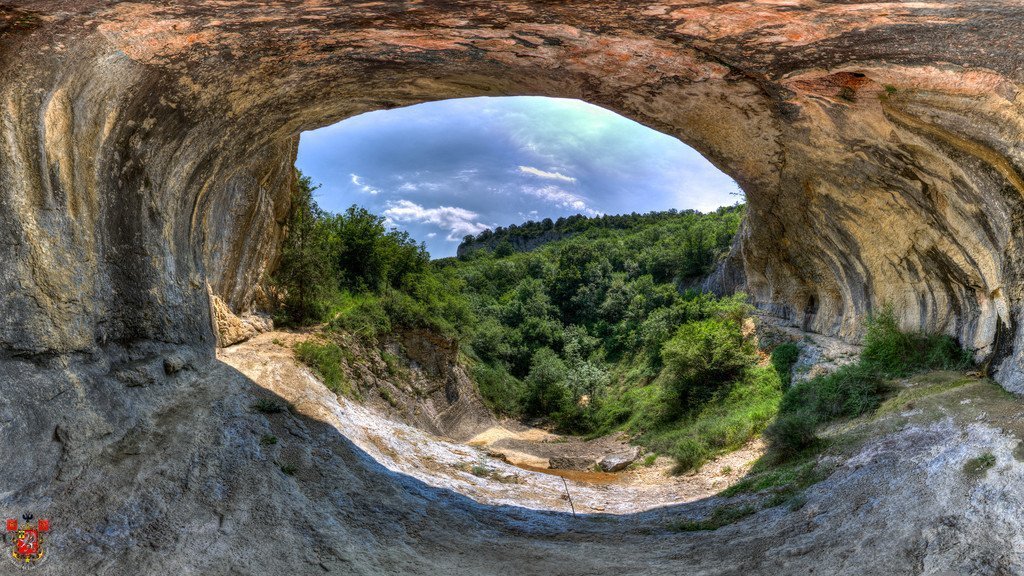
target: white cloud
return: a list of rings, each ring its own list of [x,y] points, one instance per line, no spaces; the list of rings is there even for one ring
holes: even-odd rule
[[[450,241],[460,241],[466,234],[478,234],[489,227],[477,221],[480,215],[475,212],[457,207],[440,206],[436,208],[427,208],[406,199],[402,199],[397,201],[388,203],[388,207],[383,213],[390,222],[415,222],[436,225],[449,231],[446,239]]]
[[[518,166],[520,172],[546,179],[556,180],[571,183],[576,183],[576,178],[556,172],[549,172],[534,167],[526,166]]]
[[[437,235],[437,233],[433,232],[429,233],[427,235],[428,238],[435,238]]]
[[[366,184],[361,177],[351,172],[350,177],[352,184],[360,188],[361,192],[368,193],[375,196],[377,194],[381,191]]]
[[[585,197],[574,194],[554,185],[541,187],[525,187],[521,190],[526,194],[559,207],[569,209],[576,210],[591,215],[598,215],[601,213],[588,207]]]

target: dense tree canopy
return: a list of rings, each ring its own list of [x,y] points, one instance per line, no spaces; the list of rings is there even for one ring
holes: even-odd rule
[[[433,266],[424,245],[418,244],[405,232],[386,228],[383,218],[357,206],[350,207],[343,214],[330,214],[320,209],[312,196],[315,188],[308,178],[300,175],[296,180],[279,267],[272,279],[277,292],[281,295],[277,320],[287,324],[331,322],[369,336],[389,331],[395,325],[422,326],[434,328],[449,336],[456,337],[462,328],[470,323],[468,306],[460,294],[461,282],[452,272]]]
[[[693,289],[729,250],[743,214],[742,205],[704,214],[688,211],[589,219],[576,217],[549,224],[531,223],[484,233],[466,242],[499,238],[492,249],[482,246],[458,258],[437,262],[439,266],[455,270],[465,281],[464,293],[480,321],[467,331],[466,351],[478,360],[473,372],[483,394],[495,409],[516,416],[549,419],[566,432],[598,433],[625,428],[649,446],[676,454],[685,467],[695,466],[719,450],[742,443],[765,426],[780,393],[777,374],[755,367],[754,346],[741,328],[748,311],[741,295],[722,299]],[[575,231],[571,236],[549,239],[530,251],[508,250],[518,234],[538,234],[558,228]],[[716,409],[734,414],[724,430],[708,424]]]

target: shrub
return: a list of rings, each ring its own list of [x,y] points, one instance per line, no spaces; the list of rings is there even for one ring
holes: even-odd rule
[[[312,339],[296,344],[294,348],[296,358],[311,368],[328,388],[335,393],[349,394],[353,391],[342,369],[344,358],[341,348],[333,342],[319,342]]]
[[[833,373],[802,382],[790,388],[785,394],[780,405],[778,418],[765,430],[765,437],[775,457],[785,460],[805,451],[816,443],[815,428],[820,424],[842,417],[855,417],[877,408],[892,386],[870,367],[860,362],[842,367]]]
[[[745,369],[755,361],[755,356],[752,344],[744,339],[739,322],[715,318],[686,324],[680,327],[673,338],[662,347],[662,358],[668,373],[666,389],[674,401],[677,411],[686,411],[694,405],[706,401],[716,390],[740,377]]]
[[[736,382],[727,386],[695,412],[673,420],[663,417],[663,396],[655,385],[629,389],[612,399],[603,399],[596,416],[602,431],[620,426],[633,433],[637,442],[649,449],[673,456],[676,460],[675,473],[696,469],[715,456],[739,448],[762,432],[775,416],[781,395],[778,377],[771,367],[752,367]]]
[[[818,441],[815,434],[818,423],[818,417],[809,410],[801,410],[793,413],[782,414],[766,429],[764,435],[765,439],[774,450],[776,455],[784,459],[788,459],[798,455],[810,448]]]
[[[391,320],[379,296],[371,294],[358,294],[342,293],[334,302],[330,327],[345,330],[365,340],[374,340],[379,335],[389,333],[391,329]]]
[[[792,369],[799,357],[800,349],[798,345],[791,342],[786,342],[775,347],[771,353],[771,362],[779,377],[784,391],[790,387],[792,378]]]
[[[257,412],[264,414],[274,414],[283,412],[285,410],[285,406],[281,403],[270,399],[259,399],[252,405],[252,409]]]
[[[581,405],[575,397],[570,394],[563,396],[561,408],[551,415],[554,421],[559,429],[567,432],[576,433],[584,432],[592,428],[592,416],[591,412]]]
[[[841,367],[833,373],[802,382],[790,388],[784,396],[780,406],[780,413],[790,413],[808,410],[824,421],[831,420],[841,417],[855,417],[876,408],[891,387],[872,367],[859,363]]]
[[[885,377],[904,377],[919,371],[929,369],[964,369],[971,364],[970,353],[960,348],[954,339],[946,335],[904,332],[899,329],[896,317],[891,307],[887,306],[876,316],[869,319],[861,359],[862,363],[869,366],[876,372]]]
[[[693,437],[685,437],[672,448],[672,456],[676,459],[678,471],[684,471],[696,469],[707,460],[710,452],[706,443],[702,442],[697,438]]]
[[[814,429],[819,425],[842,417],[855,417],[876,409],[892,388],[889,378],[902,377],[927,369],[962,369],[970,365],[970,353],[961,349],[949,336],[903,332],[899,330],[895,315],[890,307],[886,307],[880,314],[870,319],[862,353],[857,363],[844,366],[832,373],[796,384],[787,390],[780,404],[778,418],[766,429],[765,436],[775,456],[784,459],[800,454],[815,444]]]
[[[511,375],[501,367],[494,367],[482,362],[472,365],[471,374],[484,400],[491,409],[499,414],[510,416],[516,416],[522,413],[526,399],[526,387],[522,382]]]

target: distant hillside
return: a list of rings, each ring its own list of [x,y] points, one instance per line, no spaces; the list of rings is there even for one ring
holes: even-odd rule
[[[458,287],[471,310],[465,317],[461,350],[483,398],[495,412],[519,418],[545,419],[563,431],[596,436],[622,430],[647,449],[675,456],[681,470],[694,469],[718,454],[741,446],[761,431],[774,414],[782,392],[778,372],[761,362],[744,330],[748,310],[743,293],[720,297],[699,290],[702,281],[729,252],[744,215],[745,207],[739,204],[706,214],[674,211],[537,222],[491,231],[466,240],[460,257],[432,261],[435,270],[447,272],[449,285]]]
[[[697,216],[701,214],[694,210],[674,210],[658,211],[641,214],[606,215],[590,217],[579,214],[554,220],[547,218],[540,221],[528,221],[520,225],[513,225],[486,230],[475,236],[467,235],[457,249],[457,256],[461,258],[468,257],[471,253],[481,250],[496,252],[499,257],[518,252],[526,252],[534,250],[546,244],[574,236],[592,230],[629,230],[675,219]],[[725,215],[734,213],[741,214],[743,209],[742,205],[721,208],[714,213]]]

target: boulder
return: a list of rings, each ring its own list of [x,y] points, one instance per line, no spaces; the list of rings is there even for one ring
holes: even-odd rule
[[[597,464],[600,469],[605,472],[618,472],[625,469],[639,458],[641,452],[639,447],[633,447],[626,451],[609,454],[599,459]]]

